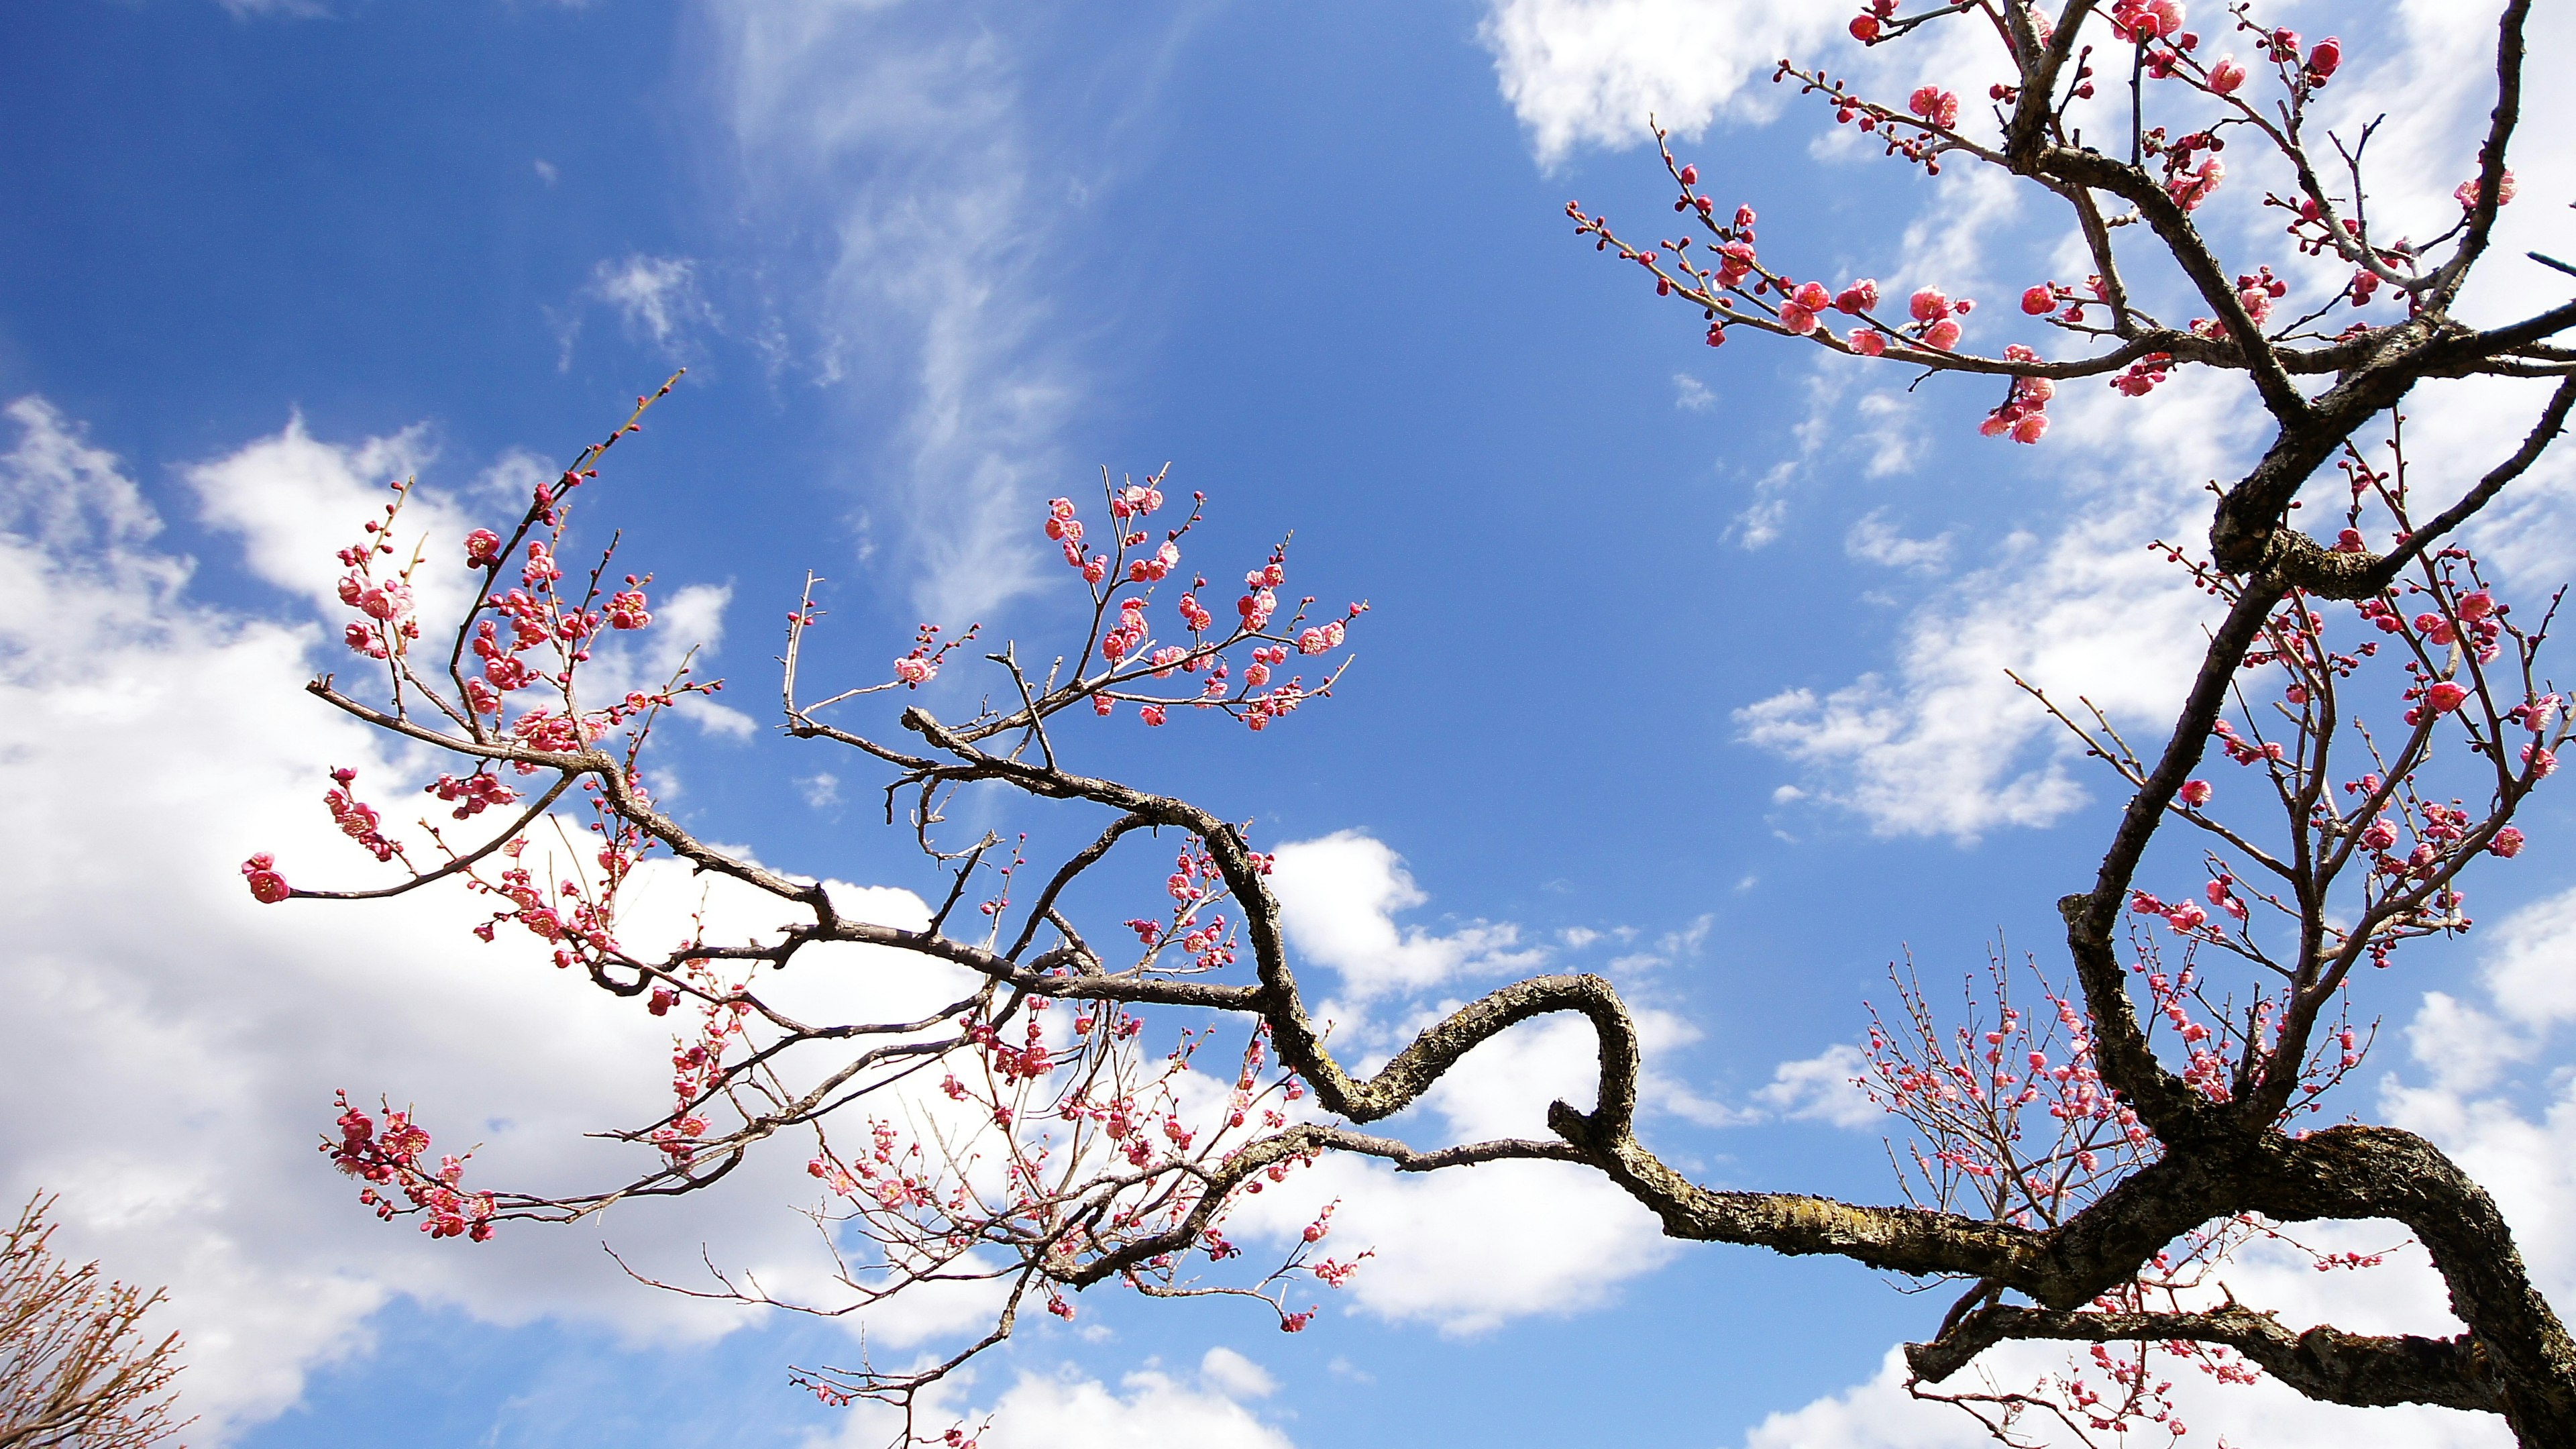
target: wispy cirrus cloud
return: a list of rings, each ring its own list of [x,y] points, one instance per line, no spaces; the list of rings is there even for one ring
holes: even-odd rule
[[[850,480],[867,488],[861,528],[898,544],[910,576],[904,582],[924,617],[953,620],[982,615],[1035,582],[1038,558],[1027,542],[1026,507],[1064,471],[1059,436],[1089,387],[1088,373],[1062,335],[1064,299],[1058,290],[1069,216],[1078,215],[1085,190],[1046,121],[1031,113],[1020,31],[986,25],[966,10],[876,3],[809,4],[799,0],[728,0],[707,10],[723,72],[724,112],[748,209],[802,247],[778,258],[811,318],[814,381],[869,407],[899,401],[889,462]]]

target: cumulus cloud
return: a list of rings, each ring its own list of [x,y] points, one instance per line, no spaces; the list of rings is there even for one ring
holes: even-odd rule
[[[315,439],[297,415],[280,432],[183,471],[206,524],[241,538],[246,563],[257,577],[306,601],[324,618],[342,616],[336,587],[345,570],[335,557],[393,497],[389,483],[414,477],[436,459],[423,425],[345,445]],[[721,644],[731,585],[692,584],[659,593],[654,604],[656,624],[638,639],[612,633],[597,644],[587,678],[597,697],[665,684],[694,650],[700,669]],[[435,488],[415,487],[387,536],[403,560],[419,550],[424,561],[411,577],[424,623],[456,620],[472,597],[472,574],[461,565],[462,538],[481,520]],[[511,514],[525,507],[526,488],[556,472],[522,449],[509,451],[477,477],[467,493],[479,503],[504,503]],[[674,712],[713,733],[741,739],[754,729],[749,715],[695,695],[679,702]]]
[[[1221,1346],[1208,1349],[1195,1376],[1152,1368],[1125,1376],[1116,1391],[1093,1379],[1023,1375],[992,1407],[992,1431],[981,1437],[1000,1449],[1046,1446],[1055,1449],[1122,1449],[1145,1444],[1206,1446],[1210,1449],[1289,1449],[1293,1442],[1278,1428],[1261,1420],[1245,1402],[1267,1396],[1275,1386],[1267,1373],[1243,1355]]]
[[[0,784],[13,803],[0,861],[12,882],[12,947],[0,967],[18,1021],[0,1079],[17,1108],[0,1121],[0,1192],[60,1191],[66,1246],[131,1280],[170,1285],[170,1324],[186,1334],[202,1441],[220,1443],[296,1399],[306,1370],[365,1348],[367,1316],[398,1293],[508,1324],[551,1313],[590,1320],[637,1341],[688,1341],[731,1330],[746,1313],[638,1289],[609,1261],[548,1230],[518,1227],[483,1245],[439,1243],[368,1217],[313,1152],[337,1088],[413,1102],[445,1147],[480,1143],[475,1176],[544,1189],[623,1178],[632,1152],[582,1134],[651,1118],[666,1094],[668,1025],[559,975],[528,949],[473,941],[471,902],[436,891],[377,905],[356,933],[347,906],[259,907],[242,887],[238,861],[264,848],[307,883],[368,879],[374,867],[334,832],[318,804],[325,768],[348,764],[397,820],[407,762],[300,690],[337,644],[312,625],[243,619],[189,599],[184,564],[151,548],[157,522],[114,460],[48,405],[25,399],[7,410],[18,437],[0,472]],[[653,1271],[689,1272],[704,1241],[792,1289],[828,1290],[814,1256],[801,1163],[777,1153],[720,1196],[609,1216],[604,1234]],[[212,465],[201,475],[218,522],[263,513],[297,529],[313,506],[347,522],[364,515],[367,469],[291,429],[250,449],[280,466]],[[980,1307],[934,1297],[870,1330],[907,1339],[955,1328]],[[285,540],[253,530],[247,545],[260,572],[299,592],[312,589]],[[879,920],[922,909],[908,894],[849,892],[851,908]],[[679,912],[697,892],[675,878],[659,893]]]
[[[1281,902],[1283,924],[1300,955],[1338,972],[1344,992],[1355,1002],[1434,987],[1463,975],[1527,970],[1545,959],[1541,948],[1520,948],[1518,927],[1510,923],[1469,922],[1446,934],[1398,924],[1394,915],[1429,902],[1391,847],[1361,832],[1344,831],[1315,840],[1285,843],[1277,849],[1273,885]]]
[[[1478,35],[1494,58],[1500,89],[1521,121],[1542,164],[1552,166],[1580,145],[1625,147],[1646,141],[1648,114],[1677,131],[1695,135],[1715,117],[1751,115],[1772,102],[1772,88],[1760,84],[1777,61],[1841,29],[1848,17],[1838,10],[1797,0],[1717,0],[1716,4],[1673,0],[1492,0]]]
[[[1754,1094],[1756,1100],[1768,1109],[1790,1119],[1820,1121],[1847,1128],[1870,1126],[1885,1121],[1887,1116],[1854,1083],[1864,1073],[1866,1062],[1858,1047],[1839,1043],[1814,1057],[1783,1062],[1776,1067],[1772,1081]]]

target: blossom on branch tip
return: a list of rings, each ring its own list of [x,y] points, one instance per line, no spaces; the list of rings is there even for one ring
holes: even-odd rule
[[[275,870],[273,857],[267,853],[259,853],[249,858],[241,867],[254,898],[262,904],[276,904],[286,899],[293,893],[281,875]]]

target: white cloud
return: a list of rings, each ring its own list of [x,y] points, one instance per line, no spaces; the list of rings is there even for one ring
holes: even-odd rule
[[[1854,1083],[1864,1073],[1866,1062],[1858,1048],[1846,1043],[1832,1046],[1815,1057],[1782,1062],[1775,1069],[1772,1081],[1754,1094],[1757,1101],[1778,1114],[1796,1120],[1816,1120],[1847,1128],[1864,1127],[1884,1121],[1885,1115]]]
[[[414,477],[436,457],[422,424],[346,447],[313,439],[298,414],[276,435],[255,441],[219,459],[190,467],[183,476],[197,494],[203,522],[243,538],[245,561],[259,578],[306,599],[323,618],[343,612],[335,587],[345,570],[334,555],[360,538],[361,525],[381,518],[380,509],[394,497],[388,485]],[[436,493],[416,491],[398,521],[395,541],[402,558],[416,545],[435,549],[413,583],[424,616],[452,618],[471,597],[460,542],[474,524]]]
[[[818,810],[828,809],[842,803],[838,777],[829,772],[819,772],[814,776],[798,778],[795,782],[804,801],[811,808]]]
[[[1926,539],[1909,538],[1886,519],[1886,511],[1880,508],[1856,521],[1845,537],[1845,551],[1851,557],[1885,566],[1935,574],[1946,566],[1951,552],[1952,536],[1948,531]]]
[[[183,477],[198,496],[202,521],[242,539],[246,560],[258,578],[306,599],[323,618],[345,617],[336,589],[344,570],[335,557],[392,498],[388,483],[415,475],[434,461],[423,424],[347,446],[312,438],[299,415],[277,434],[185,470]],[[730,585],[693,584],[656,592],[654,625],[639,638],[613,633],[597,644],[586,678],[595,698],[665,684],[693,650],[700,679],[721,641]],[[435,488],[415,487],[389,535],[398,558],[423,557],[411,580],[425,626],[455,620],[471,598],[471,574],[463,564],[462,539],[480,521]],[[467,492],[477,504],[500,504],[512,517],[525,507],[526,488],[557,471],[526,451],[513,448],[478,476]],[[711,733],[742,739],[756,728],[748,715],[709,698],[683,698],[674,711]]]
[[[648,1271],[693,1272],[701,1242],[787,1291],[829,1292],[798,1204],[813,1191],[793,1151],[758,1157],[718,1194],[611,1216],[573,1234],[520,1225],[476,1246],[376,1223],[314,1158],[334,1088],[413,1102],[444,1146],[482,1142],[471,1180],[535,1187],[595,1186],[633,1169],[632,1151],[581,1134],[650,1119],[666,1098],[668,1025],[568,978],[513,944],[482,946],[465,933],[479,913],[461,895],[432,892],[371,906],[255,904],[235,866],[262,848],[308,884],[370,880],[375,868],[333,831],[318,802],[328,766],[353,765],[365,790],[400,820],[403,771],[371,734],[302,694],[326,640],[318,628],[241,620],[185,598],[182,565],[147,548],[154,522],[112,460],[41,402],[7,410],[21,437],[0,468],[0,785],[13,803],[0,868],[12,882],[12,942],[0,978],[22,1012],[0,1065],[0,1194],[59,1190],[66,1247],[130,1280],[170,1286],[168,1320],[190,1343],[187,1395],[214,1444],[294,1401],[306,1370],[367,1348],[366,1317],[398,1293],[508,1324],[551,1313],[593,1321],[635,1341],[691,1341],[730,1330],[749,1314],[640,1289],[586,1244],[606,1235]],[[208,467],[201,480],[269,492],[210,496],[210,505],[296,517],[299,502],[344,519],[342,458],[292,429],[257,446],[291,468]],[[954,1330],[982,1305],[934,1296],[869,1326],[880,1342]],[[639,939],[676,931],[695,892],[666,864],[638,891],[659,903],[624,920]],[[818,971],[781,985],[806,993],[868,978],[951,999],[958,988],[922,972]],[[264,573],[301,588],[287,545],[253,528],[250,546]],[[846,891],[850,909],[873,919],[922,911],[907,894]],[[716,930],[748,930],[738,904],[712,900]],[[856,1001],[811,999],[818,1012],[850,1012]]]
[[[1623,148],[1648,141],[1647,115],[1684,134],[1696,134],[1717,116],[1742,116],[1777,103],[1764,79],[1779,60],[1840,30],[1849,17],[1833,7],[1795,0],[1493,0],[1478,35],[1494,57],[1500,89],[1527,130],[1540,163],[1552,166],[1581,144]]]
[[[1095,1380],[1023,1375],[992,1409],[992,1429],[981,1438],[996,1449],[1129,1449],[1141,1445],[1187,1445],[1209,1449],[1290,1449],[1292,1442],[1281,1430],[1262,1421],[1240,1401],[1270,1393],[1270,1377],[1242,1355],[1221,1347],[1208,1350],[1194,1385],[1170,1373],[1151,1369],[1125,1376],[1117,1393]]]
[[[1687,373],[1674,373],[1673,380],[1676,390],[1676,407],[1685,410],[1703,412],[1710,410],[1715,404],[1715,396],[1699,379]]]
[[[2064,440],[2076,514],[2052,540],[2017,533],[1998,542],[1993,559],[1935,594],[1905,624],[1895,668],[1823,693],[1800,686],[1737,711],[1744,738],[1810,768],[1816,796],[1857,811],[1878,833],[1976,836],[1995,827],[2047,825],[2086,798],[2060,729],[2004,675],[2011,668],[2071,708],[2080,694],[2117,717],[2149,718],[2178,698],[2196,664],[2205,603],[2182,572],[2142,547],[2154,537],[2188,538],[2205,524],[2205,503],[2189,480],[2219,476],[2259,430],[2260,413],[2242,405],[2240,382],[2231,378],[2180,375],[2145,399],[2127,400],[2093,388],[2059,404],[2060,422],[2048,445]]]
[[[1269,1373],[1244,1355],[1222,1345],[1209,1348],[1202,1358],[1200,1372],[1204,1381],[1230,1398],[1237,1400],[1267,1397],[1276,1391],[1278,1385]]]
[[[1517,1317],[1582,1312],[1610,1300],[1621,1284],[1667,1263],[1680,1247],[1662,1236],[1653,1215],[1598,1174],[1562,1164],[1509,1162],[1407,1176],[1354,1158],[1325,1159],[1237,1209],[1232,1220],[1245,1235],[1283,1244],[1304,1227],[1325,1202],[1340,1201],[1328,1245],[1338,1257],[1374,1249],[1344,1290],[1360,1311],[1391,1321],[1432,1323],[1448,1334],[1479,1334]]]
[[[685,347],[691,327],[714,323],[714,313],[699,287],[695,259],[631,254],[622,259],[600,261],[594,269],[589,293],[617,311],[629,335],[645,337],[664,352],[675,355]]]
[[[2258,1443],[2269,1449],[2341,1449],[2355,1443],[2398,1443],[2430,1449],[2504,1449],[2513,1441],[2493,1416],[2414,1406],[2362,1409],[2312,1403],[2269,1379],[2251,1386],[2214,1386],[2197,1374],[2179,1370],[2173,1378],[2178,1415],[2191,1429],[2190,1443],[2225,1435],[2228,1443]],[[1874,1378],[1790,1412],[1772,1414],[1745,1435],[1745,1449],[1991,1449],[1995,1442],[1966,1412],[1909,1396],[1901,1350],[1891,1349]],[[2065,1353],[2041,1345],[1994,1350],[1982,1359],[2000,1386],[2026,1390],[2040,1375],[2064,1369]],[[1977,1386],[1973,1367],[1943,1387],[1954,1390]]]
[[[1343,831],[1316,840],[1284,843],[1277,849],[1273,886],[1280,899],[1283,924],[1299,954],[1338,972],[1348,997],[1359,1003],[1390,993],[1424,990],[1469,973],[1527,970],[1545,959],[1541,949],[1519,949],[1518,928],[1510,923],[1470,922],[1445,935],[1397,924],[1394,915],[1428,902],[1392,848],[1358,831]]]
[[[754,210],[831,238],[831,261],[810,302],[822,352],[817,381],[835,384],[863,367],[907,398],[889,511],[917,571],[911,591],[923,617],[954,623],[983,616],[1039,577],[1028,509],[1055,485],[1058,434],[1083,392],[1083,370],[1049,324],[1058,310],[1049,289],[1063,218],[1079,210],[1078,165],[1047,150],[1043,122],[1025,114],[1015,35],[946,9],[872,4],[818,6],[799,0],[728,0],[708,11],[728,79],[731,131]]]

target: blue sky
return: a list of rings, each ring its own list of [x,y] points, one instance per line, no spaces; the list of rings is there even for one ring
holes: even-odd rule
[[[1685,126],[1703,170],[1762,211],[1765,251],[2001,303],[2053,269],[2057,224],[1962,175],[1935,182],[1839,148],[1762,81],[1782,48],[1839,57],[1839,12],[1784,0],[1144,5],[67,0],[0,12],[0,380],[10,556],[0,768],[28,823],[6,847],[29,923],[5,970],[28,1015],[0,1189],[60,1188],[71,1233],[127,1275],[171,1283],[209,1443],[807,1444],[865,1437],[785,1387],[783,1366],[849,1354],[840,1326],[720,1318],[626,1283],[583,1228],[475,1249],[374,1225],[307,1146],[338,1086],[481,1120],[497,1161],[541,1164],[652,1091],[657,1043],[437,915],[258,915],[231,864],[260,847],[334,869],[316,797],[329,764],[417,769],[342,730],[294,687],[332,659],[314,594],[369,485],[411,470],[463,517],[603,430],[676,365],[690,376],[615,459],[587,527],[615,526],[734,689],[658,743],[675,805],[702,834],[865,887],[932,888],[901,834],[876,826],[870,772],[769,731],[777,627],[808,567],[830,578],[824,666],[879,671],[921,618],[1043,641],[1072,600],[1034,543],[1039,504],[1110,467],[1209,492],[1213,556],[1254,560],[1293,527],[1292,586],[1374,603],[1342,693],[1256,740],[1219,728],[1077,731],[1087,759],[1308,845],[1303,945],[1381,1025],[1515,968],[1604,969],[1663,1024],[1653,1142],[1712,1181],[1886,1197],[1880,1127],[1847,1111],[1835,1066],[1900,952],[1955,976],[1999,940],[2051,956],[2054,896],[2089,881],[2108,800],[1999,678],[2009,664],[2150,719],[2190,657],[2196,604],[2140,545],[2199,516],[2193,490],[2256,442],[2225,384],[2074,403],[2041,449],[1978,440],[1981,388],[1865,374],[1742,341],[1720,352],[1565,226],[1569,195],[1651,234],[1663,223],[1645,112]],[[1901,1404],[1881,1359],[1938,1314],[1855,1268],[1661,1244],[1598,1185],[1494,1173],[1423,1198],[1354,1178],[1385,1256],[1299,1338],[1222,1305],[1085,1301],[1084,1333],[1035,1331],[984,1367],[964,1401],[1022,1426],[1072,1414],[1110,1444],[1187,1432],[1213,1444],[1534,1443],[1597,1435],[1707,1445],[1965,1442]],[[2525,1163],[2573,1126],[2555,996],[2511,993],[2576,920],[2557,804],[2524,859],[2478,888],[2492,934],[2422,961],[2372,1005],[2391,1028],[2349,1109],[2421,1126],[2476,1162]],[[2476,110],[2437,7],[2345,8],[2365,101],[2423,116],[2420,188],[2446,192]],[[795,1167],[770,1188],[605,1225],[622,1250],[786,1255]],[[2518,583],[2576,573],[2576,530],[2555,472],[2493,543]],[[2501,1185],[2553,1292],[2576,1286],[2568,1179],[2534,1168]],[[2422,408],[2437,441],[2482,442],[2521,395],[2462,389]],[[1424,990],[1365,1007],[1372,949],[1437,962]],[[2570,176],[2563,126],[2531,126],[2525,193]],[[2244,1413],[2277,1444],[2346,1431],[2264,1401]],[[2431,1313],[2422,1282],[2317,1313]],[[2483,1425],[2426,1411],[2421,1442],[2487,1444]],[[2484,1022],[2484,1067],[2460,1069],[2443,1044]],[[1553,1038],[1511,1061],[1534,1081],[1565,1065]],[[2211,216],[2250,247],[2269,227],[2246,205]]]

